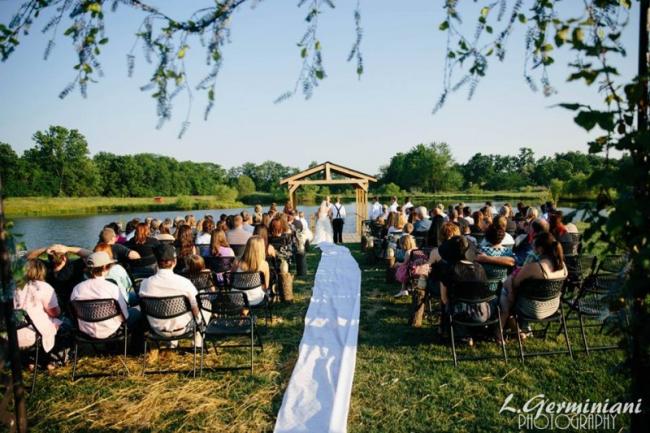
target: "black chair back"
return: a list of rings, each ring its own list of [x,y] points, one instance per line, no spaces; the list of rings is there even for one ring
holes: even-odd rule
[[[229,317],[240,318],[241,316],[242,310],[250,308],[247,297],[245,293],[235,291],[233,292],[213,292],[201,293],[197,295],[197,302],[201,310],[208,312],[214,317],[228,318]]]
[[[559,279],[527,279],[523,281],[517,292],[519,297],[530,300],[539,301],[549,301],[560,297],[567,278],[561,278]]]
[[[449,296],[452,302],[460,302],[468,304],[475,304],[489,301],[496,298],[496,294],[491,290],[490,282],[472,281],[465,281],[461,282],[455,282],[450,285]]]
[[[218,274],[225,272],[228,272],[232,270],[232,266],[236,258],[234,257],[210,256],[204,257],[206,267],[212,271]]]
[[[629,262],[626,256],[622,255],[607,255],[601,260],[597,270],[597,274],[607,273],[618,274],[624,271]]]
[[[73,313],[76,318],[85,322],[100,322],[111,319],[115,317],[122,316],[122,312],[116,299],[99,299],[97,300],[76,300],[72,301]]]
[[[207,272],[208,271],[196,273],[186,274],[184,275],[190,280],[197,290],[199,292],[209,291],[215,289],[215,282],[211,271]]]
[[[263,284],[262,278],[262,274],[259,272],[234,272],[230,274],[230,280],[232,289],[243,290],[250,290],[259,287]]]
[[[14,309],[14,317],[16,325],[16,329],[18,330],[30,327],[38,333],[38,331],[34,325],[26,310],[22,309]]]
[[[234,253],[236,257],[237,258],[241,258],[243,255],[246,245],[241,244],[231,244],[230,246]]]
[[[140,304],[144,315],[158,319],[171,319],[191,312],[191,306],[188,299],[182,295],[176,295],[178,296],[156,297],[140,297]]]

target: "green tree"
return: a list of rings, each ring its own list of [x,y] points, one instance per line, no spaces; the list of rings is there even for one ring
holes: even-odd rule
[[[237,190],[240,198],[255,192],[256,188],[254,181],[248,176],[242,174],[237,180]]]
[[[33,164],[35,168],[34,177],[36,190],[50,196],[83,196],[96,195],[100,189],[100,183],[99,174],[93,162],[89,157],[88,145],[84,136],[77,129],[69,130],[61,126],[52,126],[46,131],[38,131],[33,136],[36,146],[25,151],[24,158],[28,164]]]

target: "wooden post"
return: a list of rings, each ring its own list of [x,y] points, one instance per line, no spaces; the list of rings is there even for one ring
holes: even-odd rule
[[[16,324],[14,319],[13,290],[13,279],[11,267],[11,259],[7,243],[7,234],[5,230],[5,222],[2,195],[2,181],[0,178],[0,279],[3,297],[2,306],[3,317],[6,326],[8,337],[9,359],[11,366],[14,402],[14,417],[15,425],[13,426],[18,433],[23,433],[27,431],[27,422],[25,402],[25,391],[22,380],[22,372],[18,342]]]

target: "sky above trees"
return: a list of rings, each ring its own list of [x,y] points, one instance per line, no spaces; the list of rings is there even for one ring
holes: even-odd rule
[[[127,78],[126,58],[142,16],[124,8],[107,16],[107,36],[111,39],[102,56],[105,76],[98,84],[90,86],[88,100],[75,93],[60,101],[57,95],[73,77],[74,54],[67,39],[60,37],[48,62],[42,60],[48,40],[39,32],[46,20],[36,22],[31,33],[8,61],[0,65],[0,139],[20,151],[32,146],[31,134],[54,123],[77,129],[87,137],[92,155],[106,150],[119,154],[150,152],[185,160],[213,162],[229,168],[249,161],[259,163],[270,159],[303,169],[311,161],[331,160],[375,174],[395,152],[406,151],[419,142],[447,141],[455,160],[464,162],[477,152],[515,155],[520,147],[530,147],[540,156],[575,149],[585,151],[590,136],[573,123],[570,112],[549,106],[561,102],[599,103],[600,97],[580,83],[565,84],[570,53],[558,54],[550,78],[560,93],[549,98],[530,91],[523,78],[523,37],[512,37],[505,63],[490,63],[487,77],[480,84],[474,99],[468,102],[464,93],[455,94],[435,117],[430,113],[442,89],[445,35],[437,29],[443,18],[442,7],[434,1],[411,1],[396,10],[394,2],[379,0],[362,3],[364,75],[357,81],[355,64],[345,62],[354,38],[353,8],[356,2],[337,2],[337,8],[320,16],[320,37],[328,76],[308,102],[299,96],[274,106],[273,101],[283,92],[292,88],[301,64],[297,43],[305,30],[305,9],[297,9],[295,2],[275,2],[266,0],[253,9],[245,7],[232,18],[232,43],[224,48],[224,63],[215,93],[216,105],[207,123],[202,120],[206,96],[197,94],[193,102],[190,128],[182,140],[176,139],[189,104],[183,95],[176,100],[173,119],[158,131],[154,100],[141,90],[152,67],[138,56],[133,78]],[[197,84],[207,70],[198,41],[193,40],[187,54],[190,79]],[[203,1],[157,2],[170,15],[184,17],[209,2]],[[637,13],[633,13],[622,43],[632,54],[637,46],[633,32]],[[625,80],[634,74],[635,57],[616,59]],[[7,22],[19,2],[0,2],[0,22]],[[460,7],[471,27],[475,21],[476,13],[469,4]]]

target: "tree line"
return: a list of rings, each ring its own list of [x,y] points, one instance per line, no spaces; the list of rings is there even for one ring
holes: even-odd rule
[[[0,175],[5,196],[27,196],[70,197],[93,196],[132,197],[198,195],[214,195],[221,199],[230,201],[247,197],[263,198],[258,193],[281,197],[286,193],[278,181],[297,172],[298,168],[286,166],[274,161],[268,161],[258,164],[247,162],[240,166],[227,169],[215,163],[207,162],[178,161],[170,157],[147,153],[121,156],[102,151],[91,157],[86,139],[79,131],[59,126],[51,126],[47,130],[36,132],[33,136],[34,146],[18,155],[9,144],[0,143]],[[379,191],[387,195],[404,192],[421,193],[496,191],[516,191],[534,188],[562,189],[563,193],[583,197],[589,195],[591,188],[589,179],[610,169],[612,165],[620,165],[622,161],[573,151],[537,158],[530,148],[520,148],[518,155],[475,154],[464,164],[456,163],[447,143],[417,144],[408,151],[395,154],[380,171]],[[330,192],[330,188],[311,186],[301,191],[306,200]]]

